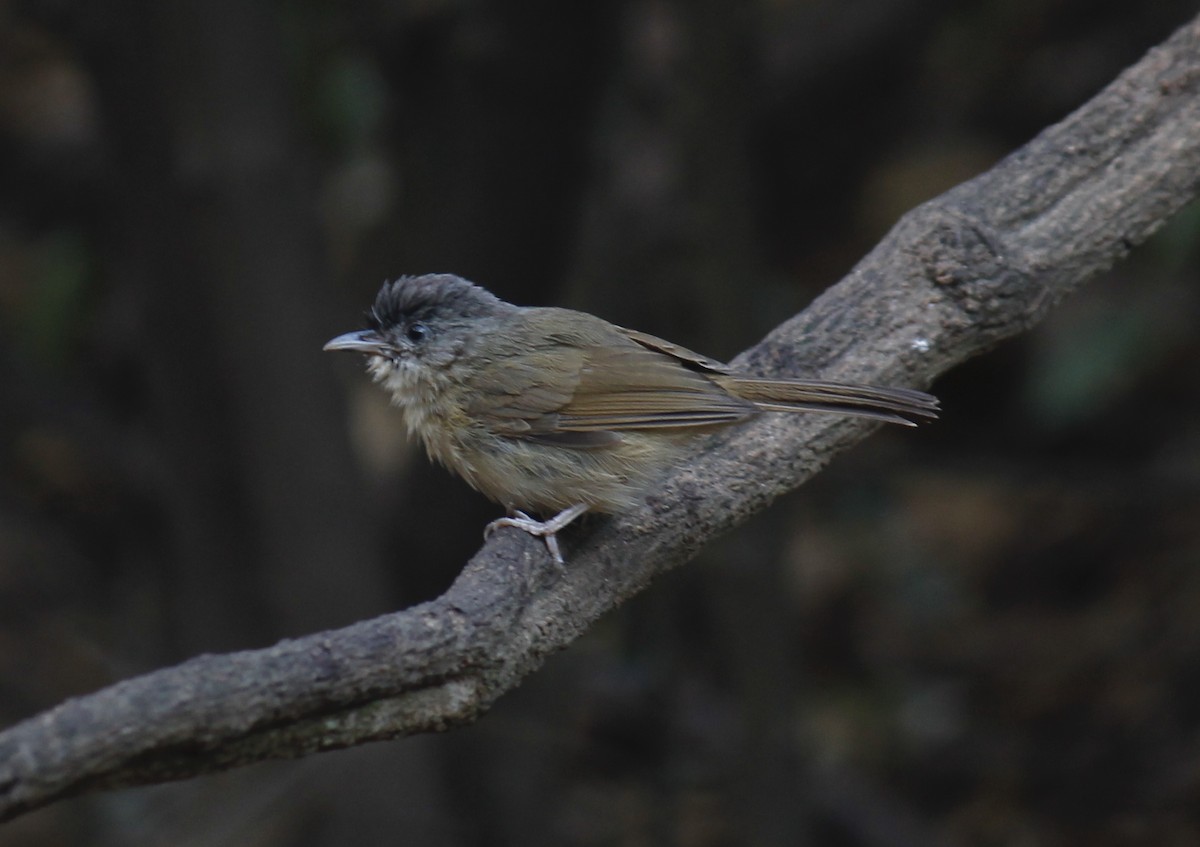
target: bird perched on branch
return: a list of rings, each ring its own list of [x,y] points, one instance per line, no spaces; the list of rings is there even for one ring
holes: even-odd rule
[[[734,373],[728,366],[651,335],[620,327],[588,313],[558,308],[518,307],[453,274],[408,276],[384,284],[368,314],[368,328],[333,338],[323,349],[364,352],[372,378],[390,392],[411,433],[420,437],[430,455],[507,509],[510,515],[490,523],[487,532],[506,525],[543,537],[556,563],[563,563],[555,534],[586,511],[615,513],[634,505],[652,482],[683,455],[700,434],[746,421],[764,412],[825,412],[913,425],[915,419],[936,417],[938,400],[917,390],[807,379],[769,379]],[[553,516],[537,521],[529,513]]]

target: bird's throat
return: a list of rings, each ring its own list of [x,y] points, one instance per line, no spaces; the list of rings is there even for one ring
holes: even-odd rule
[[[455,393],[451,389],[452,381],[449,375],[410,359],[394,360],[374,355],[367,366],[373,379],[389,392],[393,404],[400,409],[410,437],[419,437],[431,459],[438,461],[471,481],[475,471],[464,457],[455,434],[461,429],[453,424],[460,422],[464,411],[453,399]]]

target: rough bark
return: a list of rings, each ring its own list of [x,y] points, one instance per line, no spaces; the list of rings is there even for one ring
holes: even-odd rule
[[[470,722],[557,649],[566,646],[600,616],[643,588],[655,575],[686,560],[713,535],[737,524],[816,472],[832,455],[862,439],[872,427],[859,421],[809,416],[768,416],[712,439],[633,512],[568,533],[566,572],[556,571],[540,543],[516,532],[500,532],[474,557],[448,592],[432,602],[349,627],[280,643],[266,650],[203,656],[66,703],[0,733],[0,819],[82,791],[181,778],[273,757],[289,757]],[[1130,251],[1198,192],[1200,173],[1200,17],[1150,53],[1085,106],[985,173],[913,211],[843,280],[737,360],[737,366],[767,375],[808,373],[883,383],[924,385],[955,364],[1033,326],[1059,299]]]

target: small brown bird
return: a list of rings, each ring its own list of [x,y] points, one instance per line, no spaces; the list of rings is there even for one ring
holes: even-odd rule
[[[420,436],[429,454],[510,512],[487,527],[512,526],[544,538],[555,562],[562,563],[555,534],[587,510],[613,514],[634,505],[650,484],[688,450],[689,442],[701,433],[747,420],[764,411],[828,412],[912,425],[910,418],[936,418],[938,400],[920,391],[805,379],[763,379],[734,374],[726,365],[656,337],[620,327],[588,313],[558,308],[518,307],[455,275],[438,274],[402,278],[383,285],[367,318],[368,329],[335,337],[323,349],[365,352],[370,373],[400,408],[410,433]],[[542,522],[525,512],[556,515]]]

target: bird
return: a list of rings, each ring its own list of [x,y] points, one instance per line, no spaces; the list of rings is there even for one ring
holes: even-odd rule
[[[366,328],[336,336],[323,349],[364,353],[369,374],[392,397],[411,435],[422,441],[429,456],[506,509],[507,515],[487,525],[485,536],[506,525],[543,538],[554,563],[564,565],[556,535],[585,512],[618,513],[634,506],[660,476],[693,449],[702,435],[772,412],[817,412],[863,417],[903,425],[937,417],[940,402],[932,395],[912,389],[803,378],[766,378],[734,372],[729,366],[658,337],[611,323],[590,313],[561,308],[517,306],[454,274],[405,275],[383,284],[366,316]]]

